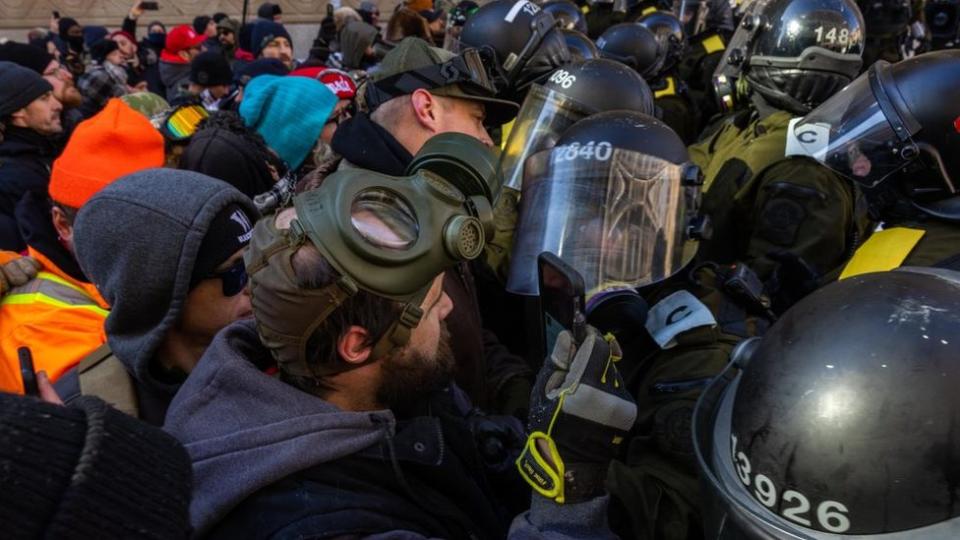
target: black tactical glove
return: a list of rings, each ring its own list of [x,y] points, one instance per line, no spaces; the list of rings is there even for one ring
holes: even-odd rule
[[[521,475],[540,494],[561,504],[584,501],[602,494],[607,469],[625,435],[631,428],[637,416],[637,406],[627,390],[614,363],[620,359],[621,351],[613,335],[600,336],[594,328],[588,327],[587,336],[579,347],[575,345],[569,331],[561,332],[552,353],[538,375],[531,398],[529,420],[529,436],[523,452],[517,462]]]

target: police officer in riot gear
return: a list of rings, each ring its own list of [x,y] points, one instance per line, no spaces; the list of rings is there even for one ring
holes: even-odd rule
[[[630,392],[638,399],[638,419],[607,479],[614,501],[610,519],[615,531],[625,538],[677,540],[702,537],[700,505],[689,424],[695,402],[705,384],[723,369],[730,351],[742,339],[762,332],[768,322],[761,314],[762,293],[750,284],[743,267],[691,266],[698,242],[709,228],[698,210],[700,172],[690,161],[684,143],[662,122],[644,114],[610,110],[581,120],[564,132],[552,149],[544,149],[527,159],[523,184],[522,209],[507,289],[522,294],[537,295],[536,256],[544,250],[557,254],[585,278],[587,321],[604,332],[613,332],[623,348],[623,360],[618,364]],[[740,289],[739,298],[730,293]]]
[[[704,212],[711,216],[715,227],[713,238],[702,246],[702,259],[722,263],[747,262],[765,283],[780,310],[810,291],[821,277],[844,262],[869,230],[864,205],[857,205],[860,194],[854,187],[808,157],[787,157],[800,153],[786,136],[793,116],[804,114],[849,83],[859,73],[863,34],[863,18],[852,0],[757,0],[748,9],[716,73],[717,91],[728,108],[740,107],[690,150],[693,158],[705,171]]]
[[[468,17],[460,36],[460,48],[470,47],[492,52],[492,57],[488,59],[495,71],[498,90],[498,97],[520,103],[531,84],[542,81],[557,68],[569,62],[570,54],[556,21],[553,16],[528,0],[496,0],[484,5]]]
[[[574,30],[562,30],[563,36],[571,55],[572,61],[586,60],[600,58],[600,53],[594,42],[585,34]]]
[[[960,108],[955,97],[960,83],[960,50],[930,52],[893,64],[878,62],[846,89],[803,118],[792,130],[802,150],[863,190],[872,216],[882,224],[883,230],[874,233],[856,252],[843,271],[842,277],[902,266],[930,266],[960,270],[960,134]]]
[[[687,44],[678,67],[680,77],[687,85],[700,116],[699,133],[710,119],[719,112],[713,93],[712,75],[722,58],[726,45],[733,33],[735,26],[731,4],[724,0],[675,0],[672,6],[673,12],[682,23]]]
[[[905,268],[890,272],[869,273],[829,285],[794,306],[758,341],[745,342],[722,375],[714,380],[697,403],[694,425],[696,454],[703,486],[707,539],[820,539],[859,538],[946,540],[960,537],[960,518],[953,491],[960,462],[955,424],[960,405],[960,364],[956,361],[960,352],[960,272],[936,269]]]
[[[559,23],[561,29],[568,30],[575,30],[582,33],[587,33],[587,23],[584,15],[576,4],[569,0],[550,0],[541,6],[542,10],[551,14]]]
[[[496,235],[487,245],[487,260],[501,279],[505,280],[509,254],[512,248],[525,163],[531,155],[553,146],[559,136],[574,123],[594,113],[615,109],[631,110],[651,115],[655,112],[653,95],[648,85],[637,73],[621,63],[606,59],[594,59],[570,64],[553,72],[544,83],[532,85],[501,154],[500,168],[504,187],[495,206]]]
[[[641,17],[637,23],[621,23],[610,28],[597,40],[598,46],[609,57],[623,61],[638,70],[650,84],[660,111],[660,118],[678,134],[688,144],[694,142],[700,130],[699,112],[685,82],[679,77],[677,66],[684,52],[686,40],[679,20],[669,12],[653,11]]]

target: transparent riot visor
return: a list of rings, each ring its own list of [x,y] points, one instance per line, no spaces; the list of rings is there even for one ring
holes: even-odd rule
[[[523,104],[501,154],[500,168],[505,187],[521,192],[523,180],[523,165],[530,156],[542,150],[551,148],[562,133],[573,124],[589,115],[591,111],[570,98],[555,91],[534,83]]]
[[[519,222],[506,289],[517,294],[538,295],[537,256],[545,250],[559,256],[583,276],[588,299],[598,292],[638,287],[664,279],[682,268],[687,218],[685,188],[680,183],[686,168],[646,154],[613,148],[609,142],[590,142],[584,145],[575,143],[536,153],[526,161]]]
[[[842,535],[815,530],[787,520],[759,502],[749,490],[757,490],[755,485],[746,486],[740,478],[748,469],[737,461],[743,443],[732,436],[733,407],[742,372],[732,361],[723,372],[714,379],[701,395],[694,411],[692,428],[694,447],[701,483],[705,538],[711,540],[941,540],[960,538],[960,520],[954,519],[910,530],[870,535]],[[811,517],[835,524],[841,517],[831,508],[813,509]],[[780,511],[789,511],[792,506],[784,504],[779,507]]]
[[[920,158],[919,146],[913,141],[908,130],[895,130],[894,123],[900,122],[900,118],[889,119],[888,114],[897,115],[895,111],[884,111],[879,98],[875,94],[869,79],[874,68],[865,73],[848,86],[796,123],[788,134],[788,146],[792,143],[805,155],[811,156],[840,174],[864,186],[874,187],[891,175],[909,166]]]
[[[694,36],[702,32],[706,29],[706,21],[709,10],[709,6],[706,0],[680,0],[673,3],[673,11],[683,26],[685,36]]]

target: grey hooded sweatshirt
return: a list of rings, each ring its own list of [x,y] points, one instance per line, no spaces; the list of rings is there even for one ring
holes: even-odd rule
[[[172,402],[163,427],[184,444],[194,464],[194,492],[191,507],[191,520],[197,536],[205,536],[235,507],[259,491],[307,469],[359,453],[395,434],[397,423],[391,411],[347,412],[264,373],[259,366],[271,364],[269,352],[260,342],[253,321],[239,321],[219,334]],[[560,506],[534,495],[533,509],[515,518],[510,530],[509,538],[590,539],[614,538],[606,524],[607,496],[578,504]],[[309,508],[300,512],[308,515],[294,525],[296,533],[321,538],[326,534],[324,517],[311,514]],[[381,539],[423,539],[424,535],[408,530],[381,531],[367,537]],[[294,533],[282,523],[270,526],[268,534],[260,530],[243,530],[246,537],[281,536]],[[252,510],[259,524],[273,519],[267,507]],[[303,506],[310,500],[291,496],[290,506]]]
[[[373,45],[379,32],[377,28],[369,24],[358,21],[352,21],[345,26],[341,31],[339,36],[343,67],[347,69],[363,69],[367,67],[364,61],[364,56],[367,48]]]
[[[157,351],[167,333],[181,317],[201,244],[213,219],[230,204],[240,205],[253,223],[259,215],[251,200],[227,183],[195,172],[165,169],[148,169],[124,177],[108,185],[87,202],[77,215],[74,232],[75,251],[81,268],[112,308],[104,326],[108,343],[114,355],[122,362],[133,379],[142,419],[154,425],[162,424],[167,405],[182,381],[158,368]],[[56,388],[66,402],[81,394],[75,367],[59,379]]]

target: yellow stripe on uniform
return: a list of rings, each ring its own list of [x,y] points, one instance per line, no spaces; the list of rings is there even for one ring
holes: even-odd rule
[[[42,303],[65,309],[81,309],[89,311],[105,317],[110,314],[109,312],[93,304],[71,304],[46,295],[41,293],[27,293],[23,294],[14,294],[4,297],[0,304],[19,305],[23,305],[37,303]]]
[[[899,267],[925,234],[923,230],[900,227],[895,227],[873,233],[865,243],[857,249],[850,261],[846,265],[839,279],[841,280],[862,274],[874,272],[889,271]]]
[[[725,45],[723,41],[720,36],[714,35],[701,42],[707,54],[711,54],[715,52],[723,51],[725,49]]]
[[[655,91],[654,95],[655,99],[659,99],[665,97],[676,95],[676,87],[675,82],[673,77],[667,77],[666,80],[667,86],[663,90]]]
[[[657,11],[657,7],[648,7],[644,9],[643,9],[641,13],[644,16],[653,13]]]

